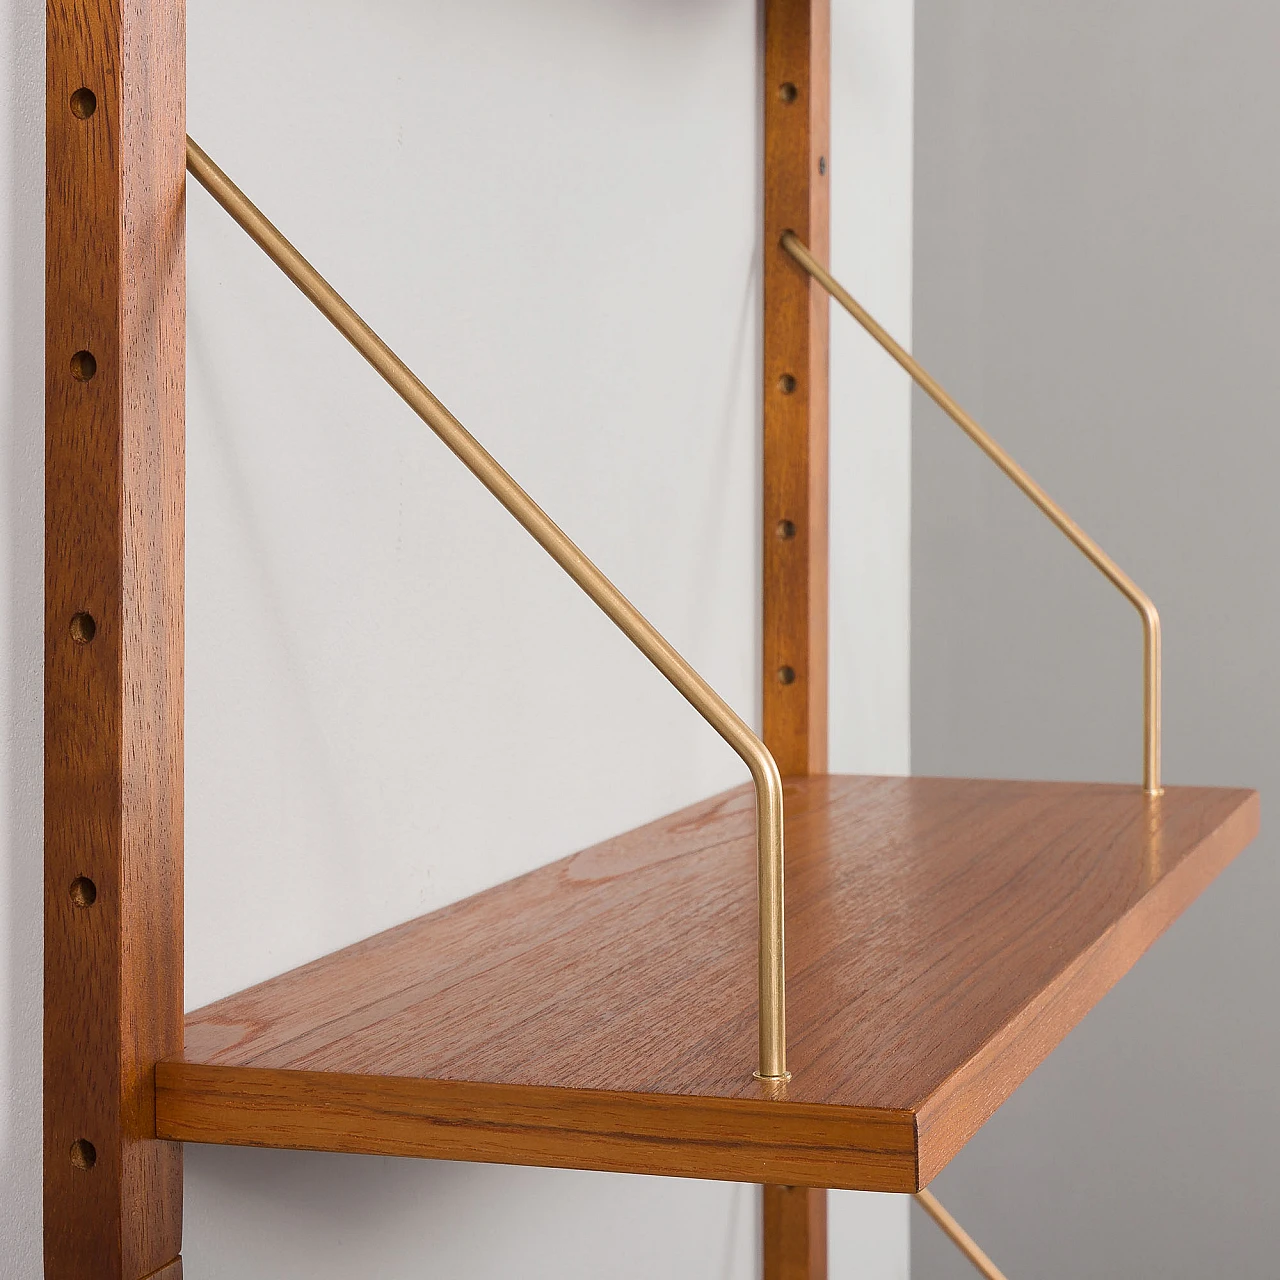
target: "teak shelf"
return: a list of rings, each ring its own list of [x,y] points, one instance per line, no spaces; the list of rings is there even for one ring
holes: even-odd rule
[[[1174,787],[1152,802],[1133,786],[822,776],[787,782],[790,1084],[780,1089],[741,1070],[755,1048],[754,810],[749,787],[736,789],[189,1014],[184,1059],[159,1066],[156,1123],[164,1138],[597,1169],[896,1192],[922,1188],[1257,830],[1257,795],[1245,791]]]
[[[1258,829],[1257,795],[1244,790],[1160,786],[1160,632],[1155,606],[828,273],[828,0],[764,0],[763,733],[758,736],[636,611],[185,133],[184,11],[181,0],[49,0],[47,78],[45,936],[45,1265],[54,1280],[181,1280],[182,1142],[228,1143],[734,1179],[762,1183],[765,1280],[825,1280],[825,1187],[912,1192],[985,1276],[1001,1274],[923,1187]],[[182,1017],[185,202],[187,169],[743,758],[754,782],[377,936]],[[829,296],[840,302],[1139,610],[1145,635],[1143,785],[831,776],[827,762],[827,338]]]

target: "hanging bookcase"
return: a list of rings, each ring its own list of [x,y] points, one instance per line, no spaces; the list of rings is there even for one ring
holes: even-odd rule
[[[1257,795],[1238,789],[1160,786],[1159,618],[1149,599],[827,273],[828,15],[825,0],[764,0],[763,731],[758,737],[628,602],[184,131],[184,12],[169,0],[50,0],[48,31],[45,1206],[47,1275],[63,1280],[180,1276],[182,1142],[197,1142],[444,1158],[750,1181],[766,1185],[764,1259],[769,1280],[824,1274],[824,1187],[918,1193],[1258,829]],[[182,771],[184,296],[185,188],[187,169],[743,758],[753,782],[183,1016],[182,1007]],[[1139,611],[1145,655],[1142,780],[1126,785],[839,776],[827,772],[827,344],[829,296],[864,326]],[[999,1273],[927,1194],[926,1207],[986,1275]]]

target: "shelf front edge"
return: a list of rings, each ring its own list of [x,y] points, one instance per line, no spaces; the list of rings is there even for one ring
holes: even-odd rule
[[[769,1101],[603,1091],[166,1062],[156,1068],[156,1117],[158,1137],[180,1141],[398,1156],[905,1193],[918,1189],[916,1125],[912,1112]]]

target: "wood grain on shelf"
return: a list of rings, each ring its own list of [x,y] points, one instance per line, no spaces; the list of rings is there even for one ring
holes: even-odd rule
[[[878,1189],[899,1190],[915,1175],[914,1122],[910,1113],[847,1109],[834,1118],[829,1108],[798,1105],[779,1110],[773,1101],[654,1093],[644,1094],[327,1072],[167,1063],[157,1069],[157,1096],[164,1129],[186,1140],[518,1164],[741,1181],[811,1177],[815,1168],[835,1174],[848,1166],[851,1149]]]
[[[755,1080],[755,886],[751,789],[737,789],[314,962],[188,1015],[185,1058],[158,1068],[157,1123],[168,1138],[678,1173],[800,1185],[910,1191],[929,1179],[1209,881],[1255,834],[1257,795],[1240,789],[1172,788],[1157,799],[1129,786],[940,779],[815,776],[788,780],[788,998],[791,1083],[774,1087]]]
[[[826,771],[827,766],[828,430],[828,298],[779,246],[783,231],[792,230],[826,261],[829,241],[829,44],[830,0],[765,0],[763,420],[763,735],[785,776]]]
[[[181,1147],[155,1138],[153,1065],[182,1046],[182,662],[184,335],[184,7],[180,0],[50,0],[47,12],[47,73],[44,1177],[45,1273],[52,1280],[136,1280],[151,1275],[180,1276]]]

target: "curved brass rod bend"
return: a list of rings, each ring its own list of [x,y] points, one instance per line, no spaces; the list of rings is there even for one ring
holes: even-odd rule
[[[1143,787],[1152,796],[1161,794],[1161,623],[1154,603],[1120,567],[954,399],[828,272],[793,232],[787,230],[781,238],[781,247],[836,300],[911,377],[920,388],[946,413],[1137,610],[1142,621],[1144,640],[1144,682]]]
[[[786,1080],[783,900],[783,799],[781,775],[766,745],[460,423],[197,144],[187,138],[187,167],[191,174],[573,580],[741,757],[750,771],[756,793],[759,914],[759,1078]]]

